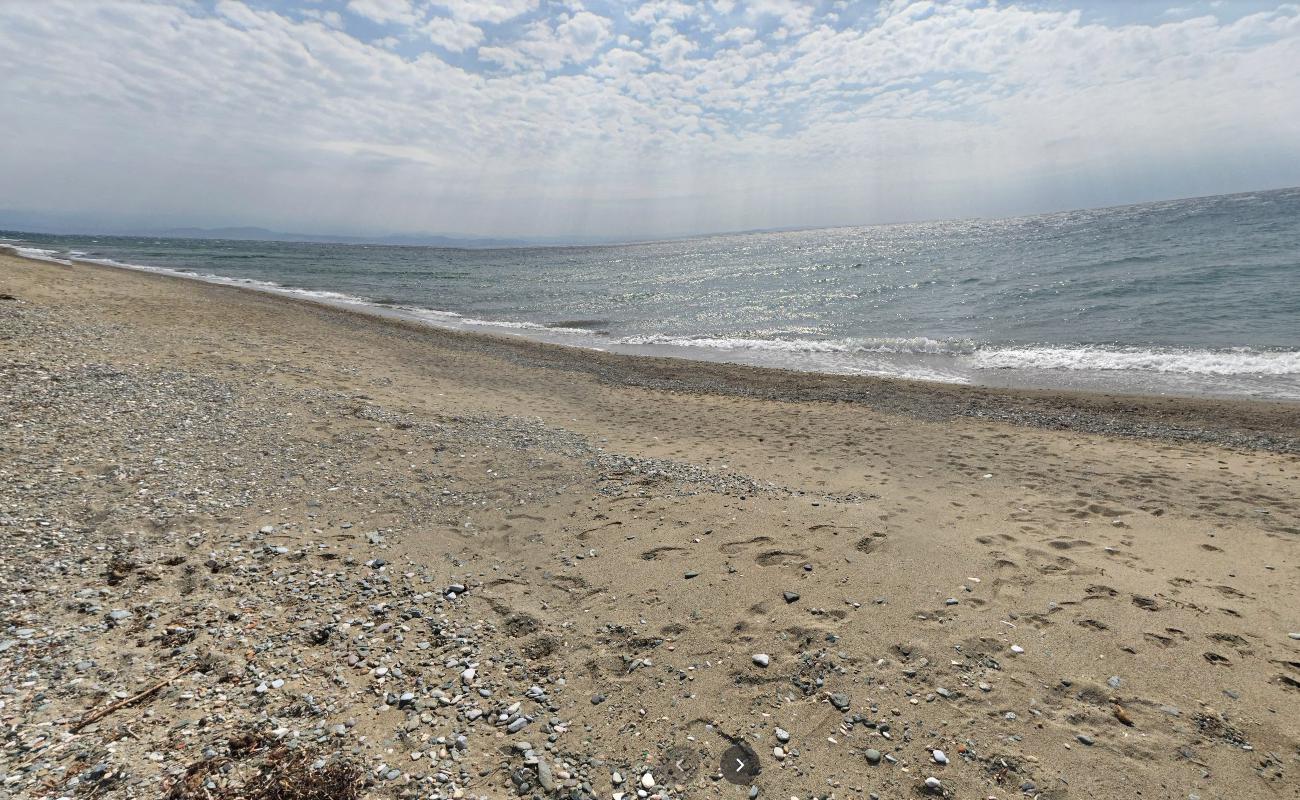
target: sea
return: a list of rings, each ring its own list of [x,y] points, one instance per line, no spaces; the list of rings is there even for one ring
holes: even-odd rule
[[[479,249],[0,232],[0,242],[33,257],[66,262],[78,260],[172,274],[304,298],[453,329],[512,336],[630,355],[663,356],[835,374],[885,376],[953,384],[1087,390],[1116,393],[1300,400],[1300,188],[1016,217],[720,235],[616,245]]]

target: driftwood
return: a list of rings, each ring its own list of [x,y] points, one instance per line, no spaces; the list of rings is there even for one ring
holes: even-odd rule
[[[74,733],[120,709],[140,702],[181,677],[197,668],[197,663],[186,668],[172,677],[161,680],[132,696],[114,703],[106,707],[88,714],[71,726],[70,731]]]

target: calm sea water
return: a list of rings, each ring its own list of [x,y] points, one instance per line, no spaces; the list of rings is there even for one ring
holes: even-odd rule
[[[995,220],[976,220],[720,236],[617,246],[488,250],[0,233],[29,254],[59,259],[76,258],[176,271],[413,317],[441,326],[527,336],[576,346],[830,372],[897,376],[960,383],[1300,399],[1300,188]]]

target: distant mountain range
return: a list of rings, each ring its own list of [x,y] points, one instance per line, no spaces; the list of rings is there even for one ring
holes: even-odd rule
[[[0,208],[0,230],[61,235],[145,237],[291,242],[425,246],[457,248],[507,248],[512,247],[614,244],[625,240],[612,237],[562,237],[504,238],[449,234],[405,234],[357,235],[290,233],[252,226],[206,228],[194,227],[154,228],[125,224],[106,224],[102,221],[77,215],[59,215]]]
[[[154,235],[166,238],[175,238],[302,242],[453,247],[466,248],[487,248],[520,247],[538,244],[538,240],[513,239],[478,237],[460,237],[441,235],[393,235],[366,237],[362,236],[323,235],[280,232],[258,227],[193,228],[188,227],[142,232],[136,235]]]

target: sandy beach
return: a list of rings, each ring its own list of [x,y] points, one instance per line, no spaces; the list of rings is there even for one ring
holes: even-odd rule
[[[338,797],[651,797],[1300,798],[1300,405],[1007,391],[636,358],[428,328],[235,288],[84,264],[71,266],[0,256],[0,570],[5,612],[0,630],[0,793],[12,797],[308,798],[258,789],[277,774],[328,776]],[[752,789],[722,780],[723,751],[743,740],[762,763]]]

